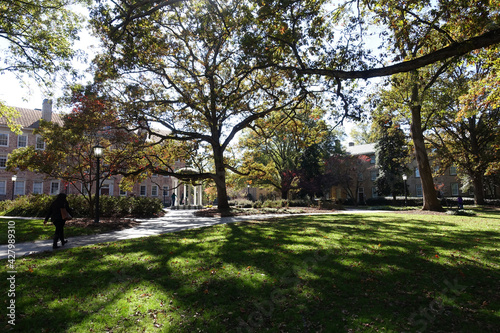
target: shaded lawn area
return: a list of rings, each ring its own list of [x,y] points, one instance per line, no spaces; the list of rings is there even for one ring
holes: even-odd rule
[[[54,225],[49,221],[45,226],[42,219],[6,219],[2,218],[0,221],[0,244],[8,244],[8,229],[9,221],[15,221],[15,229],[16,243],[29,242],[52,239],[54,235],[55,229]],[[77,218],[67,222],[65,226],[65,237],[69,238],[77,236],[103,233],[130,228],[137,224],[133,219],[123,218],[101,218],[100,223],[96,224],[93,219],[85,218]]]
[[[249,222],[216,226],[151,237],[39,254],[17,259],[16,294],[16,331],[21,332],[287,332],[417,332],[495,332],[500,326],[500,282],[499,265],[500,215],[493,213],[472,217],[438,215],[394,214],[382,214],[302,216],[264,222]],[[4,310],[0,315],[5,329],[9,328]],[[0,288],[8,290],[7,280],[1,279]]]

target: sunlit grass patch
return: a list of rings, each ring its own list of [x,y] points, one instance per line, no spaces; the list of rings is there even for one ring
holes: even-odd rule
[[[88,246],[17,259],[17,320],[15,329],[24,332],[44,330],[48,332],[128,332],[133,331],[160,332],[227,332],[268,331],[272,332],[343,331],[455,331],[480,332],[491,331],[499,322],[499,263],[498,248],[500,234],[496,212],[480,213],[475,217],[438,215],[396,214],[299,216],[280,220],[222,225],[145,238]],[[3,281],[1,287],[8,288]]]

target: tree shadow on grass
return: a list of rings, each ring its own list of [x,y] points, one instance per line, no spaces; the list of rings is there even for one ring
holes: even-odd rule
[[[498,326],[498,261],[494,256],[499,233],[493,230],[462,231],[449,222],[427,222],[416,217],[410,221],[399,217],[373,218],[366,216],[343,215],[334,216],[297,217],[291,219],[223,225],[121,242],[109,243],[19,259],[18,294],[17,299],[18,319],[15,329],[24,332],[45,330],[49,332],[74,331],[145,331],[206,332],[270,331],[275,332],[336,332],[352,330],[369,331],[457,331],[480,332],[491,331]]]

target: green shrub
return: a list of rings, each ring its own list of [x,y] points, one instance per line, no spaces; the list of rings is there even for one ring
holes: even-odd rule
[[[68,195],[67,199],[70,207],[71,207],[72,211],[74,217],[88,217],[93,216],[93,212],[91,215],[91,207],[89,207],[89,202],[81,195]],[[52,196],[51,195],[51,203],[55,198],[56,197]]]
[[[305,199],[296,199],[294,200],[289,200],[288,203],[289,207],[308,207],[312,204],[313,204],[311,200]]]
[[[155,215],[163,211],[163,205],[161,200],[157,198],[136,197],[131,199],[130,197],[132,206],[131,213],[134,217],[150,217]]]
[[[279,199],[281,200],[267,200],[263,203],[262,207],[265,208],[279,208],[288,207],[288,201],[283,199]]]
[[[4,215],[13,216],[44,217],[46,214],[51,203],[53,199],[47,195],[31,194],[33,195],[21,196],[12,201],[7,201],[3,202],[2,207],[2,211]]]
[[[234,199],[236,200],[231,200],[229,204],[234,207],[234,206],[238,206],[242,208],[252,208],[254,203],[250,200],[246,199]]]
[[[157,215],[163,211],[163,206],[161,200],[156,198],[138,197],[140,198],[129,197],[100,196],[99,205],[100,216],[105,217],[121,217],[125,216],[142,217],[149,217]],[[34,195],[21,196],[12,201],[10,200],[0,202],[0,210],[2,215],[11,216],[36,217],[45,217],[51,204],[56,196],[32,194]],[[89,207],[88,201],[81,195],[68,195],[68,202],[72,210],[74,217],[89,217],[94,216],[94,208]]]

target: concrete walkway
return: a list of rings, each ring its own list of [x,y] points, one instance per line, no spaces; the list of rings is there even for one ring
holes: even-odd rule
[[[52,249],[52,240],[39,241],[22,243],[15,243],[15,249],[11,249],[15,252],[15,257],[17,258],[35,253],[46,251],[60,251],[64,249],[83,246],[100,243],[116,241],[150,236],[190,229],[222,224],[253,220],[263,220],[272,218],[302,215],[313,215],[311,214],[268,214],[230,217],[196,217],[193,210],[168,210],[167,214],[163,217],[151,219],[137,219],[140,224],[132,228],[107,233],[72,237],[68,238],[68,242],[65,246],[55,250]],[[8,245],[0,245],[0,259],[4,259],[8,258]],[[328,214],[353,213],[367,212],[374,213],[377,211],[349,211],[328,212],[316,213],[320,215]]]

